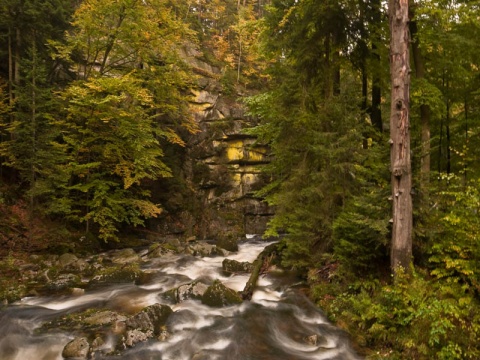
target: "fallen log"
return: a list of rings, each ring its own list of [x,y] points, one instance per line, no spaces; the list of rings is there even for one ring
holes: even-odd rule
[[[256,259],[253,264],[253,269],[248,281],[247,282],[244,289],[241,293],[242,300],[251,300],[253,293],[255,287],[258,281],[259,276],[265,271],[269,264],[273,256],[277,249],[278,243],[274,243],[269,245],[260,253]]]

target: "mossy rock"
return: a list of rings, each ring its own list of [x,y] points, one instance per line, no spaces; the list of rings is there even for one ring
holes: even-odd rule
[[[147,254],[148,258],[157,258],[169,253],[179,253],[179,248],[169,243],[155,243],[150,246],[148,251]]]
[[[130,330],[138,330],[148,334],[150,332],[156,335],[160,334],[168,318],[173,312],[173,311],[169,306],[162,304],[157,303],[147,307],[135,315],[130,318],[126,321],[127,329]]]
[[[87,339],[83,337],[78,337],[67,343],[62,352],[62,357],[66,359],[87,359],[88,354],[90,349],[90,345]]]
[[[18,285],[19,284],[15,285],[5,286],[1,283],[0,284],[0,301],[2,301],[6,303],[12,303],[19,300],[27,294],[27,290],[26,286],[22,284]]]
[[[228,259],[224,259],[222,263],[222,267],[223,271],[229,274],[234,273],[248,273],[252,271],[253,270],[253,266],[254,265],[249,262],[241,262],[234,260]]]
[[[221,236],[223,237],[218,238],[216,243],[217,247],[224,249],[228,251],[234,252],[238,251],[238,243],[236,238],[232,236]]]
[[[138,264],[128,264],[126,265],[120,265],[104,268],[98,271],[92,279],[90,280],[89,285],[107,284],[116,283],[127,283],[134,282],[141,277],[143,272],[140,269]]]
[[[162,294],[162,297],[174,303],[179,303],[186,300],[193,299],[200,300],[208,288],[208,285],[203,283],[199,281],[194,281],[189,283],[181,285],[179,287],[171,289]]]
[[[54,291],[56,292],[65,290],[76,287],[81,287],[82,283],[81,279],[79,275],[68,273],[60,274],[47,283],[47,285],[43,288],[48,291]]]
[[[116,264],[129,264],[134,263],[142,261],[141,260],[140,256],[131,248],[127,248],[125,249],[117,250],[111,254],[111,261]]]
[[[241,303],[242,299],[238,293],[222,284],[220,281],[216,280],[205,292],[201,298],[201,302],[206,305],[213,307],[220,307],[232,305]]]

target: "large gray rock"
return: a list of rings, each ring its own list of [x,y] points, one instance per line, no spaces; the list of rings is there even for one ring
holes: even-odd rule
[[[232,305],[241,303],[242,299],[238,293],[222,284],[220,281],[216,280],[206,291],[202,297],[201,302],[206,305],[213,307],[220,307]]]
[[[128,330],[125,336],[125,344],[127,347],[131,347],[135,345],[136,343],[141,342],[147,341],[149,338],[153,337],[153,335],[151,331],[144,332],[136,329],[132,329],[134,330]]]
[[[187,249],[195,256],[203,256],[201,257],[208,256],[214,256],[218,254],[218,251],[216,246],[208,243],[206,242],[200,242],[189,245]]]
[[[182,285],[177,288],[172,289],[164,293],[163,297],[172,301],[172,302],[177,303],[187,300],[192,299],[196,299],[200,300],[203,295],[209,286],[199,281],[193,281],[193,282]]]
[[[90,346],[86,338],[82,337],[78,337],[67,343],[62,352],[62,356],[66,359],[86,359],[90,350]]]
[[[216,243],[217,247],[224,249],[228,251],[234,252],[238,251],[238,243],[236,238],[232,236],[223,236],[218,238]]]
[[[156,335],[160,335],[166,322],[168,318],[173,312],[169,306],[157,303],[157,304],[152,305],[145,308],[143,310],[127,320],[126,325],[128,330],[139,330],[147,334],[150,332]]]
[[[69,253],[65,253],[61,255],[58,260],[58,266],[63,269],[68,267],[70,266],[79,260],[74,254]]]
[[[136,263],[140,262],[141,258],[140,257],[133,249],[129,248],[125,249],[124,249],[116,251],[111,255],[111,261],[116,264],[127,264]]]
[[[253,269],[253,264],[252,264],[248,262],[241,262],[234,260],[228,259],[224,259],[222,263],[222,269],[227,273],[248,273],[252,271]]]
[[[136,262],[131,264],[121,265],[117,265],[105,268],[101,268],[97,270],[95,276],[90,280],[89,285],[107,284],[116,283],[126,283],[133,282],[140,278],[143,273]]]
[[[50,280],[45,287],[48,290],[55,291],[59,291],[64,290],[69,288],[73,288],[78,286],[81,284],[81,280],[79,276],[74,274],[66,273],[68,274],[62,274],[58,275],[55,279]]]
[[[112,324],[118,321],[125,321],[127,318],[124,316],[112,311],[106,310],[107,311],[102,311],[94,314],[88,317],[84,320],[86,324],[93,325],[99,325]]]

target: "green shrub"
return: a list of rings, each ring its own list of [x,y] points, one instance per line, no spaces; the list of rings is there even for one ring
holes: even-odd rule
[[[466,291],[460,284],[429,279],[426,275],[414,271],[412,276],[399,275],[395,285],[382,285],[378,282],[359,282],[345,288],[343,293],[324,305],[332,320],[345,327],[352,335],[358,344],[368,349],[367,354],[369,359],[476,359],[480,357],[480,345],[477,340],[480,328],[480,316],[478,300]],[[318,296],[318,290],[313,293]]]

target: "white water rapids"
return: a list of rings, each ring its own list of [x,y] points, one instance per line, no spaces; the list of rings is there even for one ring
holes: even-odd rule
[[[352,360],[360,359],[350,347],[344,333],[327,322],[323,314],[298,291],[290,289],[292,279],[279,273],[261,277],[251,301],[245,301],[240,305],[218,308],[211,308],[196,300],[187,300],[174,305],[170,304],[160,295],[166,291],[197,279],[212,281],[217,279],[227,286],[238,291],[242,291],[250,275],[244,274],[227,276],[222,273],[222,262],[224,257],[195,257],[188,255],[173,255],[149,260],[143,269],[151,274],[149,282],[141,286],[133,284],[116,284],[96,290],[87,290],[82,296],[40,297],[26,298],[1,310],[0,315],[0,360],[61,360],[63,346],[80,334],[59,329],[46,332],[34,331],[46,322],[67,314],[93,308],[131,313],[149,305],[160,303],[168,304],[174,311],[167,321],[168,338],[161,341],[154,339],[141,343],[124,351],[119,355],[106,355],[114,340],[105,342],[105,353],[95,353],[95,359],[160,360],[315,360],[327,359]],[[238,253],[230,255],[229,259],[252,262],[268,243],[249,241],[240,245]]]

